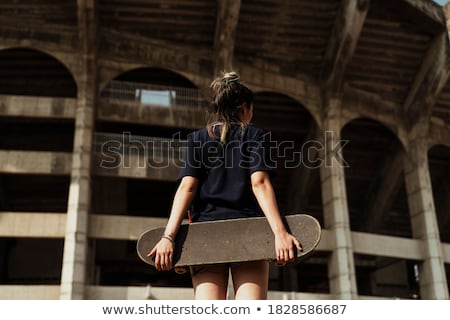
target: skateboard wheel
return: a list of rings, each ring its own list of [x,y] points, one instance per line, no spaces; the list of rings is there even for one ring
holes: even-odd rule
[[[186,273],[187,272],[186,268],[182,267],[175,267],[174,269],[175,273],[179,274],[181,275]]]

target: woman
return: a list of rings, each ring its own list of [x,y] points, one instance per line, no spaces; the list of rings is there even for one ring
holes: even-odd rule
[[[158,270],[171,270],[175,236],[187,210],[192,204],[192,221],[196,222],[251,217],[265,215],[274,234],[277,260],[283,263],[294,260],[294,246],[301,251],[300,243],[286,231],[280,215],[270,177],[274,172],[275,167],[270,158],[270,146],[267,137],[261,129],[249,125],[253,115],[253,92],[241,82],[236,72],[229,72],[214,80],[211,85],[214,92],[211,117],[206,128],[194,132],[189,135],[184,165],[180,173],[181,181],[174,198],[170,216],[164,234],[161,239],[147,256],[155,256],[155,265]],[[264,260],[229,264],[220,264],[191,267],[192,282],[196,299],[225,299],[227,289],[229,270],[231,270],[236,299],[267,299],[269,262]]]

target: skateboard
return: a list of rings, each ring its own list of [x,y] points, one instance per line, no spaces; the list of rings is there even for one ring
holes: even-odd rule
[[[194,223],[181,225],[175,239],[173,262],[175,272],[181,274],[186,273],[189,266],[222,263],[238,262],[260,260],[270,260],[276,262],[274,235],[265,217],[256,217],[254,218],[247,218]],[[295,214],[282,217],[287,230],[298,239],[302,247],[302,251],[296,252],[297,262],[304,258],[314,250],[320,241],[321,233],[321,226],[315,218],[307,214]],[[161,227],[144,232],[137,241],[137,253],[141,260],[148,264],[154,266],[154,259],[146,256],[161,238],[165,228]]]

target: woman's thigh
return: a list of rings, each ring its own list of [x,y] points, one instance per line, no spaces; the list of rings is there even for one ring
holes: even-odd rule
[[[228,280],[229,270],[229,266],[224,264],[216,264],[218,265],[196,266],[191,267],[191,274],[195,297],[195,299],[202,300],[221,300],[226,299]]]
[[[250,261],[232,265],[231,269],[235,294],[235,299],[262,300],[267,299],[269,268],[269,261]]]

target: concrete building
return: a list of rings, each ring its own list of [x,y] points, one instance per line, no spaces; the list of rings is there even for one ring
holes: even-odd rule
[[[178,299],[193,298],[189,277],[169,272],[159,273],[137,260],[134,241],[144,229],[165,225],[176,184],[180,146],[189,131],[203,127],[210,81],[221,70],[234,68],[256,93],[254,124],[270,130],[278,145],[279,172],[274,184],[282,212],[307,211],[319,219],[325,231],[317,252],[302,264],[270,269],[270,299],[448,299],[450,275],[450,149],[449,8],[427,0],[296,0],[288,1],[270,0],[127,0],[3,0],[0,5],[0,299]]]

